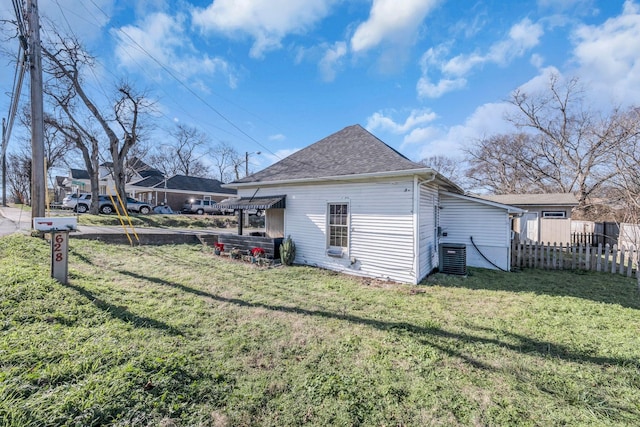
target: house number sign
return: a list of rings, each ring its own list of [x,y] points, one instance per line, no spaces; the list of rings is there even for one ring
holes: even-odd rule
[[[53,232],[51,242],[51,277],[59,281],[60,283],[67,284],[68,276],[68,248],[69,232]]]
[[[37,217],[33,219],[33,229],[47,233],[51,233],[51,277],[66,285],[68,278],[68,252],[69,232],[77,229],[77,218],[73,217]]]

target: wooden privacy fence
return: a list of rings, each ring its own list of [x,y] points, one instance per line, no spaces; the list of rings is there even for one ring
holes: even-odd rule
[[[576,245],[549,243],[515,243],[512,248],[511,255],[511,267],[526,268],[555,269],[581,269],[625,275],[631,277],[636,276],[640,283],[640,275],[637,264],[637,257],[638,253],[636,248],[628,249],[624,247],[620,248],[616,245],[611,246],[599,244],[595,247],[583,244]]]

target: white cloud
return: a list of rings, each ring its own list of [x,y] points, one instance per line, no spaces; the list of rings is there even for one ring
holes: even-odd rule
[[[589,86],[596,96],[606,102],[629,104],[637,103],[640,98],[640,49],[638,49],[640,37],[640,5],[632,1],[628,0],[624,3],[622,15],[609,19],[600,26],[581,26],[575,31],[574,38],[575,45],[574,57],[579,67],[579,73],[583,82]]]
[[[540,39],[543,34],[542,26],[526,18],[512,26],[506,38],[493,44],[485,54],[478,53],[460,54],[446,61],[445,59],[450,47],[443,45],[427,50],[421,59],[422,75],[417,84],[418,96],[422,98],[437,98],[451,91],[460,89],[466,86],[466,76],[475,68],[487,63],[493,63],[505,66],[514,59],[522,56],[529,50],[538,45]],[[430,78],[434,74],[440,75],[438,81],[434,83],[436,79]]]
[[[267,138],[271,141],[282,141],[286,139],[285,135],[281,134],[273,134],[275,135],[271,135]]]
[[[543,66],[545,61],[544,57],[538,54],[533,54],[530,59],[530,63],[535,67],[539,69]]]
[[[96,39],[102,35],[101,31],[108,23],[113,12],[115,0],[98,0],[91,2],[84,0],[67,0],[63,2],[54,1],[47,1],[39,2],[39,9],[42,19],[43,26],[47,25],[45,21],[50,20],[54,24],[56,28],[65,32],[71,31],[83,41],[89,41]],[[71,30],[68,25],[73,25]]]
[[[404,41],[409,37],[413,37],[417,30],[428,13],[438,4],[439,0],[373,0],[373,4],[367,21],[359,25],[351,39],[351,47],[354,52],[366,51],[377,46],[384,41]]]
[[[231,65],[222,58],[199,54],[185,33],[185,16],[180,15],[173,17],[163,13],[154,13],[146,17],[137,25],[131,25],[112,30],[118,42],[114,53],[122,66],[134,69],[159,72],[162,67],[168,68],[181,77],[189,78],[194,76],[213,75],[218,74],[224,76],[230,87],[236,87],[238,79]]]
[[[417,158],[424,158],[436,155],[442,155],[455,158],[463,158],[474,141],[496,134],[509,133],[517,131],[506,118],[517,114],[516,107],[507,102],[486,103],[476,108],[472,114],[465,119],[463,124],[445,128],[427,127],[418,129],[405,137],[404,144],[421,145]],[[533,94],[547,89],[551,75],[555,75],[562,79],[563,77],[558,69],[554,67],[547,67],[540,70],[539,74],[521,85],[519,89],[524,92]]]
[[[419,144],[437,137],[440,131],[435,127],[420,127],[414,129],[408,134],[404,138],[403,143],[401,149],[408,145],[415,144]]]
[[[327,48],[325,53],[319,63],[320,72],[323,80],[329,82],[334,80],[336,75],[336,69],[340,67],[343,58],[347,53],[347,46],[345,42],[337,42],[332,46]]]
[[[459,76],[467,75],[474,68],[488,62],[504,65],[516,58],[522,56],[525,52],[538,44],[540,38],[543,34],[543,30],[541,25],[532,23],[527,17],[525,19],[511,27],[507,38],[496,43],[491,46],[487,54],[483,55],[475,53],[468,55],[458,55],[443,65],[442,70],[445,74]]]
[[[215,0],[206,9],[195,8],[192,13],[194,24],[200,27],[205,31],[215,31],[231,37],[238,35],[250,35],[254,40],[250,53],[251,57],[261,58],[267,51],[279,48],[284,37],[291,33],[304,33],[310,27],[323,18],[328,15],[330,7],[337,0]]]
[[[440,79],[436,85],[431,82],[424,76],[418,80],[417,87],[418,96],[422,98],[437,98],[448,92],[466,87],[466,79],[461,78],[453,79]]]
[[[422,143],[423,145],[419,153],[419,158],[424,158],[437,155],[441,155],[454,158],[463,158],[466,151],[474,141],[496,133],[504,133],[512,130],[511,125],[502,118],[514,107],[507,103],[489,103],[480,106],[465,120],[464,124],[455,126],[445,130],[430,129],[412,137],[410,142],[414,144]],[[418,140],[421,136],[425,137],[422,141]]]
[[[492,46],[486,58],[487,61],[494,62],[501,65],[504,65],[517,57],[521,56],[530,49],[538,45],[540,38],[544,33],[542,26],[540,24],[531,22],[527,17],[520,22],[512,27],[509,32],[509,36],[506,40],[499,42]]]
[[[366,129],[370,131],[379,130],[385,130],[397,134],[401,134],[406,133],[418,126],[431,122],[437,118],[436,114],[428,109],[424,109],[420,110],[412,110],[404,123],[398,123],[381,112],[377,112],[371,115],[367,120]]]

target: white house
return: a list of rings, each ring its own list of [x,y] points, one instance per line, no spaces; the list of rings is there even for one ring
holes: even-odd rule
[[[429,167],[413,162],[358,125],[353,125],[329,136],[250,176],[226,185],[237,190],[240,199],[226,204],[235,209],[265,208],[267,237],[291,236],[297,247],[295,263],[315,266],[352,274],[415,284],[439,267],[439,244],[443,242],[463,244],[472,247],[470,236],[491,263],[467,250],[466,263],[470,266],[509,268],[510,233],[509,215],[524,212],[513,207],[464,196],[459,187]],[[473,226],[483,232],[466,232]]]

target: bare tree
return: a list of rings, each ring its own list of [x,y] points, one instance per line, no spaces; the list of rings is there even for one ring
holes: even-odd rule
[[[420,163],[433,169],[445,177],[462,186],[463,168],[461,161],[450,157],[439,155],[435,156],[431,156],[421,160]]]
[[[226,142],[221,142],[214,147],[212,151],[212,157],[216,171],[216,178],[223,182],[229,182],[235,179],[239,179],[244,166],[245,159],[240,156],[236,149],[230,144]]]
[[[624,240],[633,242],[637,250],[635,262],[636,266],[640,265],[640,139],[640,108],[632,108],[624,115],[620,115],[619,126],[621,133],[620,137],[626,137],[628,142],[615,152],[616,158],[616,173],[614,179],[612,204],[621,207],[619,218],[620,222],[626,223],[621,229],[621,236]],[[637,275],[639,287],[640,285],[640,275]]]
[[[10,194],[22,204],[30,204],[31,184],[31,168],[32,164],[30,154],[10,153],[7,157],[7,174],[6,176]]]
[[[171,134],[173,140],[169,143],[160,146],[156,146],[153,152],[149,157],[152,164],[167,176],[179,174],[188,176],[205,177],[209,175],[209,169],[203,161],[203,159],[207,152],[210,141],[207,135],[196,128],[179,124]]]
[[[484,181],[489,189],[498,192],[570,192],[576,194],[580,208],[585,209],[589,204],[589,199],[615,176],[615,153],[626,140],[619,126],[620,110],[614,110],[604,117],[585,107],[583,91],[576,78],[564,82],[557,76],[551,76],[547,89],[539,93],[528,93],[522,90],[515,91],[509,101],[516,109],[517,113],[506,118],[521,131],[520,135],[493,136],[480,141],[470,150],[473,176],[474,172],[478,182]],[[507,186],[509,175],[515,182]]]
[[[80,151],[91,179],[92,200],[97,201],[99,188],[98,176],[100,141],[105,140],[112,159],[113,177],[116,189],[121,197],[125,197],[125,160],[129,151],[141,138],[141,118],[151,110],[153,103],[143,94],[139,93],[126,83],[120,83],[109,115],[101,110],[85,90],[83,72],[94,66],[94,58],[84,50],[77,39],[56,35],[56,40],[41,49],[46,63],[45,72],[50,76],[45,85],[45,92],[53,105],[54,113],[49,116],[48,123],[55,128]],[[91,212],[96,213],[97,203],[92,203]]]
[[[56,126],[51,126],[51,117],[45,116],[44,129],[45,166],[48,173],[53,168],[63,166],[69,153],[76,148],[71,142]],[[26,128],[30,128],[31,124],[30,119],[30,108],[24,108],[21,113],[20,118],[22,125]],[[22,143],[25,156],[26,155],[31,143],[30,139],[23,138]]]
[[[466,171],[466,177],[469,184],[474,190],[487,191],[497,194],[538,193],[548,191],[558,191],[547,181],[541,178],[550,172],[545,170],[534,174],[526,164],[530,162],[529,156],[533,155],[528,148],[531,145],[535,144],[531,135],[521,133],[508,135],[496,135],[476,141],[473,147],[467,151],[469,167]],[[536,162],[531,162],[537,168]]]

